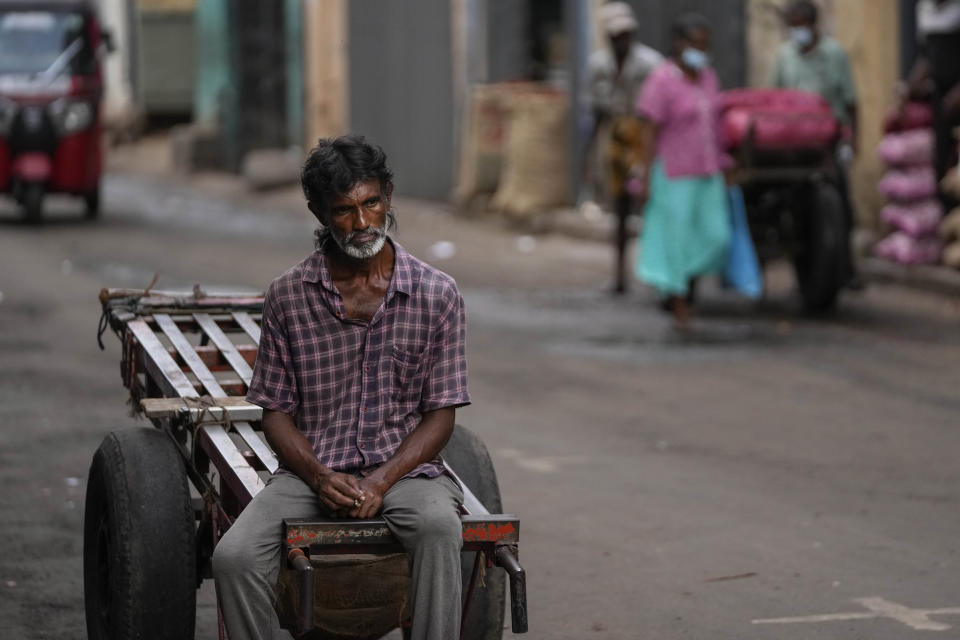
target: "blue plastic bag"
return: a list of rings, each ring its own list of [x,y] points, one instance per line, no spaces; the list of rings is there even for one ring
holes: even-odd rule
[[[723,272],[723,279],[741,293],[752,299],[759,298],[763,291],[763,278],[748,226],[745,205],[742,191],[739,186],[733,185],[728,187],[728,193],[731,227],[731,239],[728,257]]]

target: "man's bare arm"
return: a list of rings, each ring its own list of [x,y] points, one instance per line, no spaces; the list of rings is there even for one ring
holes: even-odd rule
[[[349,515],[358,518],[371,518],[381,509],[383,496],[392,486],[419,465],[433,460],[447,443],[453,431],[455,422],[455,409],[451,407],[425,412],[420,423],[402,442],[392,457],[367,477],[360,480],[360,486],[364,493],[364,498],[360,508],[350,511]]]
[[[642,182],[643,187],[640,194],[635,197],[639,206],[645,204],[649,197],[650,185],[650,178],[656,153],[656,144],[659,131],[659,126],[648,118],[641,117],[640,143],[642,150],[642,156],[635,170],[640,173],[639,178]]]
[[[363,500],[364,495],[357,479],[352,475],[335,472],[320,463],[316,458],[313,448],[306,437],[297,429],[292,416],[284,413],[265,409],[263,414],[262,427],[268,442],[286,466],[311,487],[318,495],[319,500],[333,512],[343,512],[354,508],[354,500]]]

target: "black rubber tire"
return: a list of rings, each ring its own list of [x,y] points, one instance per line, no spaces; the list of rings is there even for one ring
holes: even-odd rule
[[[460,478],[491,513],[502,513],[502,506],[500,492],[495,471],[487,449],[477,436],[461,425],[456,425],[450,440],[442,452],[442,456]],[[500,640],[503,634],[506,589],[505,572],[499,568],[487,569],[483,587],[479,582],[475,587],[462,636],[463,640]],[[476,553],[461,553],[463,594],[466,595],[473,569]]]
[[[88,220],[94,220],[98,218],[100,213],[100,185],[98,183],[95,189],[84,195],[85,217]]]
[[[824,312],[833,308],[842,285],[847,238],[842,198],[834,185],[825,181],[810,186],[808,210],[803,214],[803,253],[795,261],[796,274],[804,307],[808,312]]]
[[[22,197],[23,221],[28,224],[37,225],[42,222],[43,214],[44,185],[37,183],[24,184]]]
[[[153,428],[138,428],[112,432],[103,441],[93,458],[88,479],[84,523],[84,594],[88,640],[190,640],[194,637],[197,575],[195,540],[195,522],[184,465],[179,453],[167,434]]]

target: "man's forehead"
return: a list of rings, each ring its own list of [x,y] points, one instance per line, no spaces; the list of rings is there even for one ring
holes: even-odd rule
[[[333,201],[336,202],[346,201],[351,202],[365,199],[373,196],[380,195],[382,187],[378,179],[369,179],[359,181],[350,187],[343,193],[334,196]]]

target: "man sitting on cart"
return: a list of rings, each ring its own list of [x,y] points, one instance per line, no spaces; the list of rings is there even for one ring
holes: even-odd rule
[[[464,496],[456,481],[446,474],[438,454],[453,432],[456,408],[468,404],[463,301],[452,278],[411,256],[386,234],[395,220],[391,206],[392,178],[383,151],[357,135],[321,140],[306,159],[301,176],[308,207],[320,222],[313,253],[271,283],[264,299],[261,342],[247,400],[264,408],[262,429],[282,464],[215,547],[213,566],[219,600],[230,640],[279,638],[280,629],[274,606],[274,590],[281,565],[281,521],[285,518],[383,518],[407,552],[412,576],[413,638],[445,640],[459,636],[461,601],[461,525],[458,508]]]

